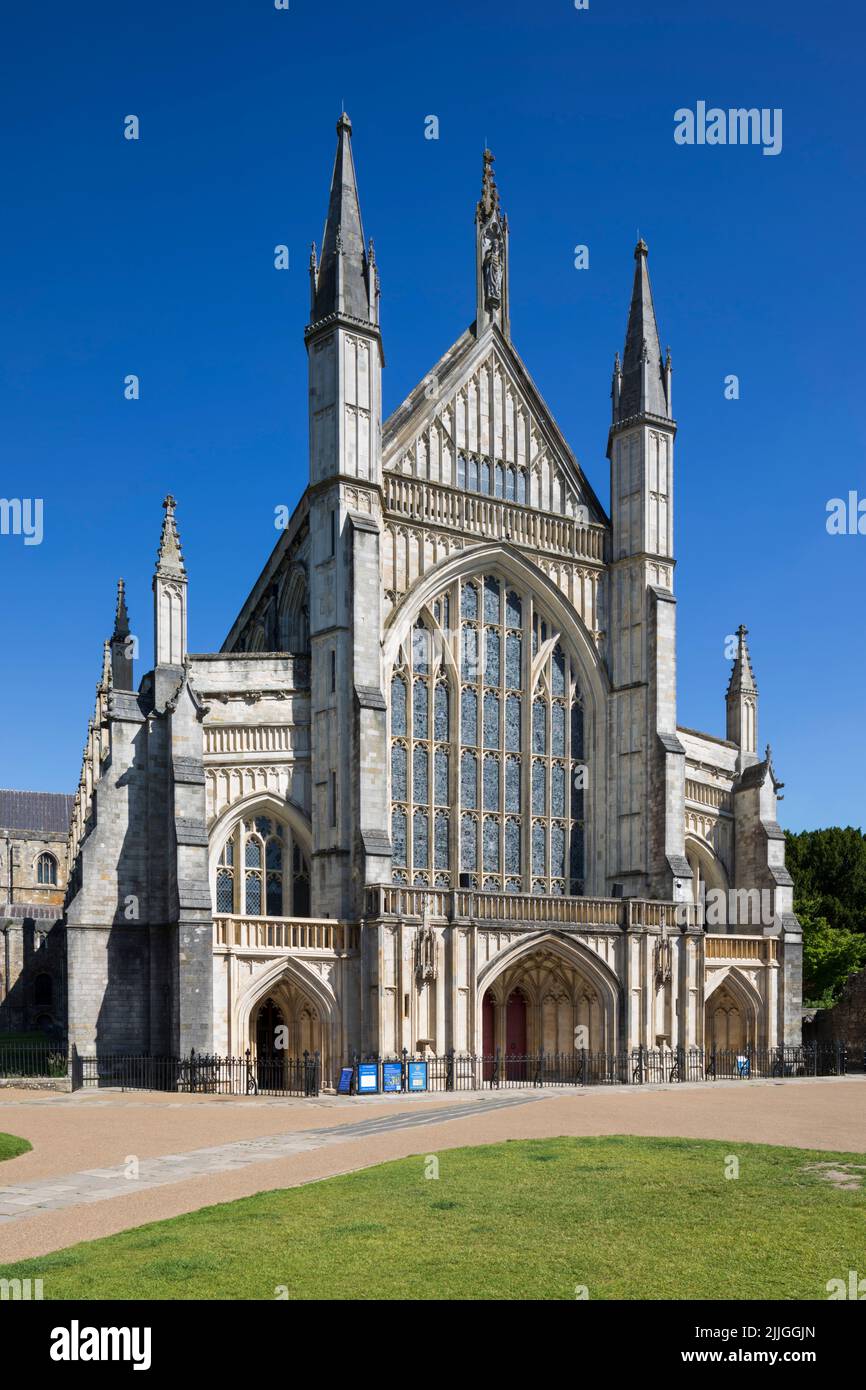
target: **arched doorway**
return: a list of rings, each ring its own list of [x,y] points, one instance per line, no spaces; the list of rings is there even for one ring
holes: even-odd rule
[[[294,977],[287,973],[271,982],[266,993],[252,1007],[249,1017],[249,1046],[255,1056],[260,1085],[264,1085],[266,1076],[275,1078],[274,1088],[281,1089],[280,1076],[297,1068],[306,1053],[313,1057],[318,1053],[323,1079],[330,1076],[330,1045],[328,1021],[321,1006]]]
[[[499,1052],[502,1057],[571,1054],[577,1051],[613,1051],[616,1047],[616,980],[605,963],[569,942],[550,937],[531,951],[521,949],[485,986],[482,976],[478,1044],[487,1058]]]
[[[705,1006],[705,1047],[709,1050],[726,1051],[743,1054],[747,1049],[756,1045],[756,1030],[754,1009],[738,990],[732,988],[725,982],[713,991]]]
[[[260,1089],[282,1089],[286,1057],[287,1029],[282,1011],[270,996],[259,1005],[255,1020],[255,1043],[256,1077]]]

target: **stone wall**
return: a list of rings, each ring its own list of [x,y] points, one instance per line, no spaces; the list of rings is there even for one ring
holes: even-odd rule
[[[837,1004],[831,1010],[821,1010],[817,1013],[811,1030],[815,1039],[820,1042],[844,1042],[861,1056],[866,1050],[866,968],[851,976]]]

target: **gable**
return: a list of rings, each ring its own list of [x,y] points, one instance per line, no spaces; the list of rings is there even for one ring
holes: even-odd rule
[[[495,327],[477,339],[470,328],[385,424],[383,435],[383,470],[486,495],[547,513],[607,525],[605,513],[513,347]]]

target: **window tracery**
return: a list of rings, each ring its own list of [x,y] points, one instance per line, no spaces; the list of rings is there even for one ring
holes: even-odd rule
[[[391,679],[391,782],[393,881],[419,886],[480,888],[488,891],[580,895],[584,884],[583,706],[576,668],[547,619],[536,608],[532,597],[490,573],[456,582],[429,604],[400,650]]]

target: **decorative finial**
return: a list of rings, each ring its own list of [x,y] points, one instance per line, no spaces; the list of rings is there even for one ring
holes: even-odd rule
[[[635,260],[641,256],[648,256],[648,245],[642,237],[639,237],[634,254]]]
[[[479,213],[487,220],[495,213],[499,211],[499,196],[496,184],[494,167],[495,157],[489,148],[485,148],[483,155],[482,193],[478,206]]]
[[[175,518],[176,499],[169,493],[165,498],[163,504],[165,511],[157,558],[157,569],[159,573],[185,576],[185,570]]]

